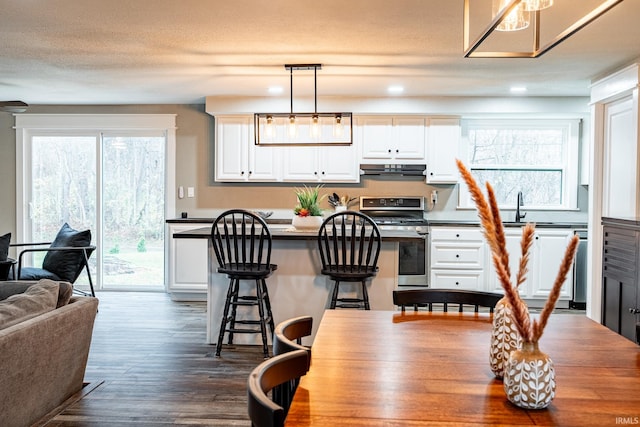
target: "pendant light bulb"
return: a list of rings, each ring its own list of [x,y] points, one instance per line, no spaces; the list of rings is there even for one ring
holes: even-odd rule
[[[296,118],[293,114],[289,116],[288,134],[291,139],[292,139],[296,138],[297,134],[297,129]]]
[[[310,131],[310,135],[312,139],[319,139],[320,135],[320,129],[319,116],[317,115],[313,115],[312,117]]]
[[[524,0],[516,6],[507,14],[499,25],[495,29],[498,31],[515,31],[524,29],[529,26],[529,12],[525,11],[525,2]],[[498,15],[511,0],[493,0],[492,6],[492,16],[494,17]]]
[[[523,0],[524,6],[524,10],[527,11],[536,11],[545,9],[550,7],[554,4],[553,0]]]
[[[336,115],[335,118],[335,122],[333,128],[333,132],[334,138],[342,138],[344,133],[344,127],[342,123],[342,116],[340,115]]]
[[[275,126],[273,116],[268,115],[266,118],[266,123],[264,129],[265,139],[270,141],[274,139],[275,133]]]

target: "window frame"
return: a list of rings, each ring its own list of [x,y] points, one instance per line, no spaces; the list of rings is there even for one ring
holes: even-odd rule
[[[581,123],[581,119],[553,119],[501,118],[479,119],[463,119],[461,123],[462,127],[462,134],[460,150],[461,158],[469,170],[480,169],[519,170],[529,170],[544,171],[561,169],[562,173],[561,204],[549,206],[531,205],[526,206],[527,210],[578,210],[579,150]],[[561,167],[552,166],[534,166],[521,164],[499,165],[475,165],[471,164],[468,154],[470,146],[469,131],[476,129],[522,129],[529,130],[558,129],[562,130],[564,137],[563,158]],[[475,205],[471,199],[467,186],[461,183],[458,193],[458,209],[475,209]],[[498,205],[504,209],[515,209],[516,199]],[[485,183],[479,183],[483,188]]]

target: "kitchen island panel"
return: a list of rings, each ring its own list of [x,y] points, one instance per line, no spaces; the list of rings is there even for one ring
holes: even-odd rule
[[[270,278],[266,278],[275,324],[290,318],[306,315],[312,316],[314,320],[312,335],[303,339],[305,345],[311,345],[324,311],[329,305],[333,282],[321,274],[320,259],[315,238],[302,238],[305,233],[295,233],[295,239],[273,238],[271,263],[277,264],[278,268]],[[398,285],[398,249],[399,245],[397,240],[385,240],[382,244],[378,265],[379,273],[368,285],[369,297],[372,310],[393,310],[392,292]],[[211,243],[209,240],[209,280],[207,298],[207,343],[213,344],[217,341],[229,279],[224,275],[216,272],[217,264]],[[233,344],[261,344],[261,339],[259,334],[235,334]],[[253,311],[239,311],[238,319],[256,317]],[[345,284],[341,289],[341,295],[349,296],[349,284]],[[240,286],[247,290],[252,284],[248,281],[243,281]],[[352,284],[354,294],[359,284]],[[287,234],[294,237],[294,233]]]

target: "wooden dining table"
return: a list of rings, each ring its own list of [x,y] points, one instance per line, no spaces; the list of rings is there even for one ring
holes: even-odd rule
[[[615,333],[583,315],[553,313],[539,343],[541,350],[553,359],[556,372],[556,396],[548,408],[539,410],[524,410],[507,401],[501,380],[495,378],[489,366],[489,350],[492,316],[488,313],[338,310],[325,310],[312,346],[311,369],[301,380],[286,420],[286,426],[421,426],[520,425],[597,426],[640,424],[640,346]]]

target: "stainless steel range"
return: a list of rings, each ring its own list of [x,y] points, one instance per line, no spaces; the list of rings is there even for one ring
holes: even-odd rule
[[[425,207],[424,197],[409,196],[405,197],[380,197],[360,196],[360,211],[371,217],[382,230],[404,230],[415,231],[423,236],[424,240],[417,242],[399,242],[399,286],[428,286],[428,243],[429,225],[428,220],[424,217]]]

